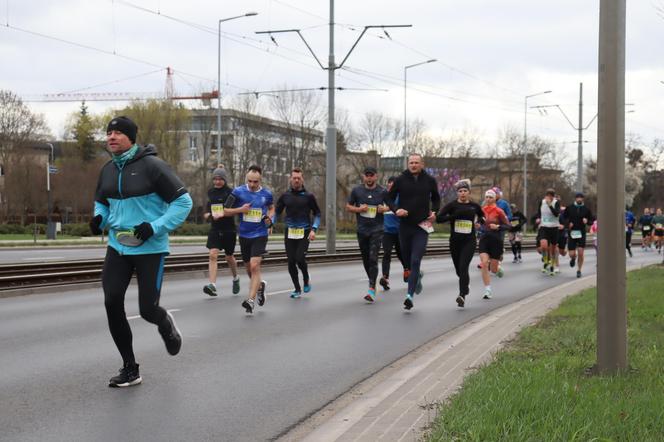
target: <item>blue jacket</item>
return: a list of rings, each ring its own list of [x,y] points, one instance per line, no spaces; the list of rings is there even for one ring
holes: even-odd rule
[[[506,215],[508,220],[512,220],[512,214],[511,210],[510,205],[507,201],[501,198],[496,201],[496,205],[501,209],[502,209],[505,214]]]
[[[132,158],[121,164],[117,164],[112,160],[105,164],[101,171],[96,189],[94,215],[102,215],[101,228],[109,228],[109,245],[121,254],[132,255],[163,253],[169,253],[169,241],[168,234],[184,222],[192,207],[193,203],[183,183],[163,160],[159,159],[153,146],[140,147]],[[153,236],[139,246],[133,247],[123,245],[118,242],[116,236],[118,232],[130,230],[143,222],[149,222],[154,232]]]

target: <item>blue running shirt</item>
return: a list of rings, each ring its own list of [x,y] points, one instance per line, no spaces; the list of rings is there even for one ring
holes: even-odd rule
[[[234,208],[238,208],[248,203],[252,206],[249,212],[240,214],[239,232],[239,236],[245,238],[254,238],[268,236],[268,229],[262,219],[268,212],[268,208],[273,205],[273,197],[271,192],[265,188],[261,187],[258,191],[254,192],[250,191],[246,184],[233,189],[232,195],[235,197]]]

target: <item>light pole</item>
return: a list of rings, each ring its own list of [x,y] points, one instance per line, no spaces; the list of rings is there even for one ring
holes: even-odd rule
[[[404,163],[407,163],[407,159],[406,157],[408,153],[407,146],[407,91],[407,70],[411,68],[430,63],[438,61],[436,59],[429,59],[429,60],[422,62],[405,66],[404,69],[404,140],[403,149],[402,153],[404,158]]]
[[[46,143],[50,148],[50,155],[47,159],[47,224],[47,239],[55,239],[55,230],[52,226],[52,221],[51,217],[52,207],[51,188],[50,183],[51,165],[54,160],[54,147],[52,143]]]
[[[217,165],[221,163],[221,134],[222,130],[221,121],[221,23],[239,18],[258,15],[258,12],[249,12],[242,15],[221,19],[218,20],[218,64],[217,93],[218,97],[217,120]],[[205,165],[207,170],[208,164]]]
[[[545,91],[525,96],[524,111],[524,143],[523,166],[523,204],[522,209],[525,216],[528,217],[527,206],[527,155],[528,151],[527,146],[527,118],[528,100],[529,98],[545,94],[549,94],[553,91],[550,90]]]

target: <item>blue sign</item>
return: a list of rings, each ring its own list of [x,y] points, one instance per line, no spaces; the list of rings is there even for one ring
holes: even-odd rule
[[[53,166],[49,166],[49,173],[52,174],[57,174],[59,170],[58,169],[57,167]]]

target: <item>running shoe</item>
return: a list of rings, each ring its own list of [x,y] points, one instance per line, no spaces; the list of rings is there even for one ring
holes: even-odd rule
[[[582,274],[582,273],[579,269],[576,273],[576,277],[579,278],[581,278]]]
[[[245,312],[250,314],[253,313],[254,305],[254,300],[249,298],[249,299],[244,300],[241,305],[242,305],[243,308],[247,311]]]
[[[465,305],[465,295],[459,294],[456,299],[456,304],[457,302],[458,307],[464,307]]]
[[[548,265],[549,264],[545,263],[542,268],[541,271],[543,273],[547,273],[548,269]]]
[[[182,337],[180,332],[176,325],[173,316],[167,310],[165,319],[158,329],[164,341],[168,354],[175,355],[179,353],[182,343]]]
[[[235,279],[233,279],[232,286],[232,293],[234,294],[238,294],[240,290],[240,278],[238,277]]]
[[[559,274],[560,272],[560,271],[559,267],[555,267],[554,269],[554,273]]]
[[[422,284],[423,272],[420,271],[416,286],[414,291],[416,295],[421,293],[423,288]]]
[[[512,262],[513,263],[518,263],[518,258],[516,257],[515,256]]]
[[[385,291],[390,290],[388,277],[387,279],[384,275],[383,277],[380,278],[379,283],[383,288]]]
[[[214,284],[211,283],[203,287],[203,292],[212,297],[216,297],[218,295]]]
[[[483,299],[487,299],[487,300],[492,298],[492,293],[491,289],[485,289],[484,296],[483,294]]]
[[[576,263],[576,258],[571,258],[569,263],[570,267],[574,267]]]
[[[554,266],[552,265],[550,265],[548,269],[548,274],[549,276],[553,276],[555,275]]]
[[[407,283],[410,275],[410,270],[404,270],[403,275],[403,280],[406,284]]]
[[[632,249],[628,249],[628,253],[631,259],[632,256],[633,258],[633,254],[631,250]]]
[[[375,288],[369,288],[367,293],[364,297],[364,298],[367,302],[372,303],[375,301]]]
[[[301,297],[301,291],[295,290],[291,292],[290,297],[290,298],[297,299]]]
[[[311,290],[311,286],[308,282],[304,284],[303,289],[304,293],[309,293]]]
[[[265,295],[266,281],[262,280],[257,291],[257,295],[256,299],[259,306],[263,306],[265,303],[266,299]]]
[[[126,364],[126,362],[120,370],[119,369],[119,374],[111,378],[109,382],[108,386],[114,388],[120,388],[132,386],[140,384],[143,381],[139,373],[139,364]]]
[[[518,262],[521,263],[522,263],[522,258],[520,255],[518,258]]]
[[[503,267],[499,267],[496,273],[496,275],[498,278],[502,278],[504,276],[504,272],[502,268]]]
[[[405,299],[404,304],[404,309],[409,310],[413,308],[413,299],[411,295],[409,294],[408,294]]]

